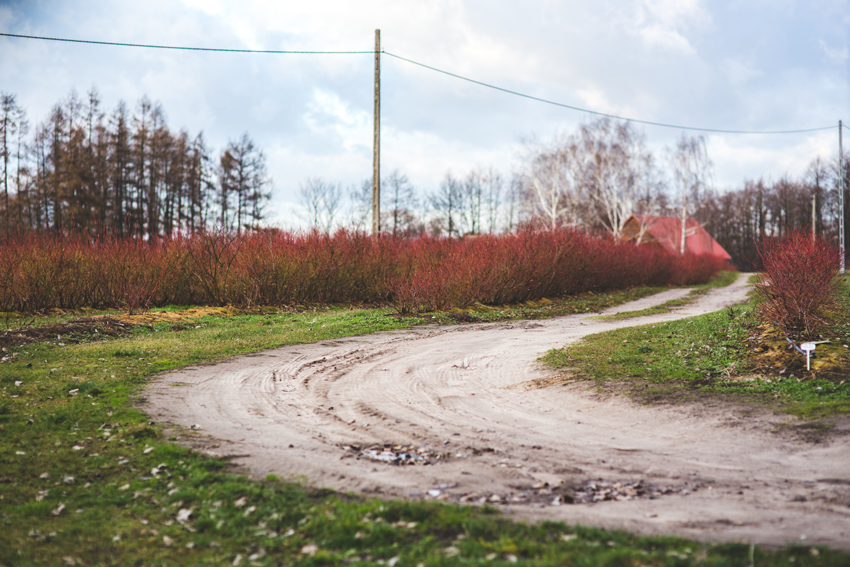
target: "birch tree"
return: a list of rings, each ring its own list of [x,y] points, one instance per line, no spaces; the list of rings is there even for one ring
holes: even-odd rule
[[[305,214],[305,218],[311,228],[320,229],[326,232],[330,232],[340,211],[343,193],[341,185],[328,182],[318,177],[309,177],[300,187],[299,193],[301,204]]]
[[[564,225],[575,226],[581,222],[584,203],[581,193],[582,185],[582,173],[579,141],[574,135],[556,139],[552,146],[527,146],[527,166],[521,177],[525,195],[525,199],[533,218],[541,220],[544,225],[551,229]]]
[[[488,231],[491,235],[498,229],[500,212],[504,187],[504,181],[501,175],[491,167],[484,176],[486,207],[485,213],[488,223]]]
[[[581,128],[581,155],[585,191],[594,205],[598,222],[616,238],[620,238],[624,225],[631,215],[636,212],[639,204],[645,209],[652,209],[656,193],[653,189],[652,154],[644,147],[644,139],[628,122],[616,123],[606,117]]]
[[[681,219],[680,254],[684,255],[687,234],[686,223],[688,216],[693,213],[710,191],[712,172],[712,163],[708,156],[704,136],[689,137],[683,134],[677,143],[675,149],[668,151],[668,160],[673,180],[674,189],[677,196]]]

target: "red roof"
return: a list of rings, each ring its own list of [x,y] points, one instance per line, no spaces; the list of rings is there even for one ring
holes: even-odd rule
[[[645,228],[646,232],[665,248],[679,254],[681,241],[681,217],[675,217],[644,215],[633,215]],[[709,254],[731,260],[731,256],[723,248],[694,218],[686,218],[686,251],[696,254]]]

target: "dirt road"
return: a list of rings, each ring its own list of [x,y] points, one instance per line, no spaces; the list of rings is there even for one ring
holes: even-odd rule
[[[526,388],[531,382],[552,376],[534,362],[541,354],[590,334],[622,326],[659,322],[714,311],[744,300],[746,276],[728,288],[716,290],[674,313],[607,322],[578,315],[545,320],[416,329],[276,349],[211,366],[191,368],[157,378],[146,390],[147,410],[155,420],[193,428],[206,436],[205,450],[216,455],[232,455],[254,475],[300,476],[317,486],[386,497],[496,504],[512,517],[553,519],[652,534],[676,534],[703,540],[780,544],[798,542],[850,549],[850,448],[844,435],[820,444],[808,444],[774,427],[790,418],[765,413],[744,418],[732,408],[712,406],[646,407],[618,397],[600,399],[581,384]],[[642,309],[686,294],[688,290],[673,290],[605,311],[609,313]],[[399,459],[418,463],[400,466],[389,463]]]

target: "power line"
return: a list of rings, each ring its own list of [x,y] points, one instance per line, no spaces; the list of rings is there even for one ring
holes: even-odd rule
[[[560,107],[604,117],[647,125],[678,129],[718,133],[741,134],[785,134],[813,132],[833,129],[834,126],[792,130],[768,131],[755,131],[733,130],[697,127],[686,126],[643,120],[605,113],[561,103],[522,93],[473,79],[418,62],[389,52],[385,51],[383,53],[391,57],[443,74],[475,84],[517,96]]]
[[[155,49],[195,51],[216,52],[247,53],[270,54],[373,54],[374,50],[366,51],[305,51],[271,50],[234,49],[216,48],[211,48],[180,46],[172,46],[148,44],[142,44],[85,40],[48,37],[4,33],[0,32],[0,36],[62,42],[114,46],[146,48]]]
[[[806,133],[833,129],[834,126],[789,130],[762,131],[736,130],[687,126],[651,121],[605,113],[562,103],[542,98],[483,82],[422,63],[382,50],[383,54],[445,75],[512,95],[579,112],[652,126],[703,132],[735,134],[787,134]],[[0,36],[84,44],[191,51],[269,54],[374,54],[375,50],[365,51],[309,51],[236,49],[157,45],[72,39],[6,33],[0,32]],[[850,129],[847,125],[843,127]]]

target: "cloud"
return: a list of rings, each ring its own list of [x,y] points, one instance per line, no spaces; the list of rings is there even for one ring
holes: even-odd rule
[[[620,107],[619,109],[609,101],[606,92],[602,89],[596,86],[589,86],[577,89],[576,94],[581,101],[582,105],[586,107],[602,113],[618,115],[625,114]]]
[[[834,48],[829,46],[823,39],[819,39],[818,43],[826,56],[834,61],[839,62],[847,61],[850,57],[850,50],[846,45],[841,48]]]
[[[7,30],[11,27],[11,24],[14,20],[13,11],[7,6],[0,6],[0,29]]]
[[[364,111],[352,109],[350,105],[342,100],[337,94],[319,89],[314,89],[312,100],[308,104],[303,119],[312,132],[330,141],[345,151],[362,151],[369,148],[372,142],[373,132],[373,120],[371,115]]]
[[[656,23],[643,26],[639,30],[640,35],[645,42],[649,45],[658,47],[687,54],[691,54],[695,51],[686,38],[678,32],[670,29],[661,24]]]
[[[837,145],[835,131],[823,131],[796,138],[790,144],[777,142],[775,137],[763,136],[746,136],[730,137],[710,136],[707,141],[707,151],[715,164],[718,183],[723,187],[738,187],[747,179],[777,180],[785,175],[800,176],[817,156],[827,157],[837,155]]]
[[[699,0],[640,0],[637,9],[636,23],[638,34],[647,45],[688,55],[696,52],[686,36],[687,31],[693,28],[705,27],[712,22],[709,14],[702,6]]]
[[[751,62],[747,61],[740,57],[733,57],[720,64],[726,79],[730,85],[737,87],[741,87],[745,86],[752,81],[762,77],[764,73]]]
[[[182,3],[187,7],[191,9],[197,10],[209,15],[222,15],[225,11],[225,3],[221,0],[182,0]]]
[[[696,0],[612,0],[602,3],[568,0],[522,3],[506,0],[315,0],[308,2],[193,0],[149,0],[146,4],[92,0],[74,4],[56,0],[0,2],[0,26],[13,33],[165,44],[303,50],[372,50],[375,28],[381,28],[384,50],[468,77],[570,105],[646,120],[735,129],[778,129],[820,126],[837,119],[848,101],[846,29],[846,1],[832,0],[832,13],[798,3],[725,3]],[[265,55],[177,52],[75,45],[0,38],[0,72],[3,90],[17,94],[33,123],[43,120],[73,86],[80,94],[97,84],[109,111],[123,98],[132,112],[143,93],[163,104],[173,130],[186,126],[192,136],[202,129],[214,154],[245,130],[266,153],[281,209],[290,211],[300,182],[312,175],[349,185],[370,177],[372,132],[372,55]],[[382,60],[382,170],[405,172],[422,192],[434,189],[449,168],[460,176],[473,167],[493,165],[510,174],[518,138],[536,133],[545,140],[558,131],[571,131],[592,116],[495,91],[384,56]],[[725,138],[710,148],[720,176],[729,180],[802,171],[814,152],[834,155],[835,149],[802,137]],[[673,143],[680,131],[646,127],[647,143],[655,149]]]

